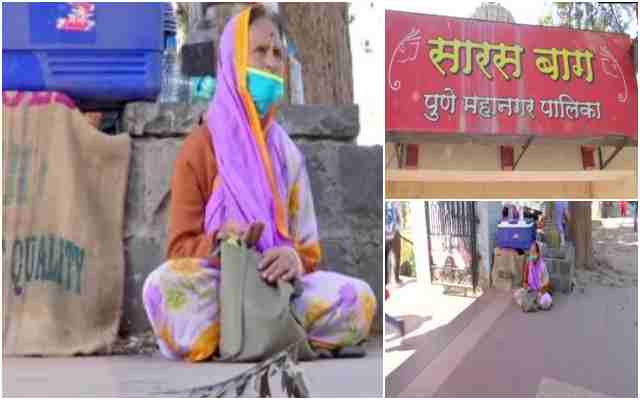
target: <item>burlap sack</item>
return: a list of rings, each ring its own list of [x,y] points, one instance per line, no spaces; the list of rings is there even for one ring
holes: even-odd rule
[[[3,354],[8,355],[67,355],[92,352],[115,340],[121,313],[124,280],[123,219],[131,139],[126,135],[110,137],[94,129],[66,96],[56,93],[29,93],[3,92],[3,291]]]
[[[526,254],[520,255],[514,250],[495,248],[494,251],[494,261],[491,274],[493,287],[504,290],[511,290],[522,286],[522,278],[523,280],[522,270],[526,256]]]

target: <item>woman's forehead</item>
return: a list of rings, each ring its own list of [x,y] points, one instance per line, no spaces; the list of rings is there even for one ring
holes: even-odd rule
[[[277,29],[274,23],[267,17],[262,17],[252,22],[250,29],[250,39],[258,42],[273,41],[274,45],[281,46],[281,39]]]

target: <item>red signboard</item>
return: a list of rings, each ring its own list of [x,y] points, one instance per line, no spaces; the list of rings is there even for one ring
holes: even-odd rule
[[[637,141],[637,85],[631,52],[631,40],[627,35],[494,22],[392,11],[386,11],[386,129],[388,133],[411,132],[418,134],[516,135],[575,138],[588,137],[623,136]]]

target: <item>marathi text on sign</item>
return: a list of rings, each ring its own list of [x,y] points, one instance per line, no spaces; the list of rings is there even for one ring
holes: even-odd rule
[[[464,56],[464,66],[461,71],[466,75],[472,74],[474,60],[482,73],[487,79],[492,80],[493,76],[487,69],[491,62],[506,81],[521,78],[522,72],[521,57],[525,49],[519,45],[493,44],[486,42],[474,42],[470,40],[461,41],[457,39],[447,40],[439,36],[435,39],[429,40],[428,44],[434,47],[429,50],[429,57],[433,65],[445,77],[447,74],[442,65],[445,61],[452,61],[448,71],[455,75],[460,71],[461,61],[461,49]],[[556,81],[560,78],[559,58],[562,57],[562,80],[567,81],[571,79],[572,73],[577,77],[583,77],[588,82],[593,82],[593,70],[592,65],[593,53],[588,50],[575,50],[551,48],[537,48],[532,51],[537,55],[536,66],[539,71]],[[505,69],[509,65],[513,66],[513,71],[510,76]],[[570,60],[575,61],[570,66]]]
[[[572,71],[578,77],[582,77],[586,70],[586,75],[584,79],[588,82],[593,82],[593,74],[592,63],[593,53],[588,50],[582,51],[578,50],[574,51],[570,51],[567,49],[560,49],[553,48],[549,49],[534,49],[534,53],[540,56],[536,60],[536,66],[539,71],[549,76],[552,80],[557,81],[559,77],[559,70],[558,59],[561,55],[563,68],[562,80],[566,81],[570,80]],[[571,67],[569,62],[571,58],[574,59],[574,63]]]
[[[428,43],[437,47],[430,50],[429,55],[433,64],[442,75],[446,77],[446,73],[440,64],[445,60],[451,60],[452,64],[448,71],[455,75],[459,70],[460,66],[460,49],[463,49],[465,53],[465,64],[462,72],[466,75],[470,75],[473,69],[472,56],[473,50],[480,50],[475,53],[475,60],[483,74],[489,79],[493,79],[493,75],[488,72],[487,68],[492,59],[495,67],[501,73],[505,80],[511,80],[510,76],[506,72],[504,68],[509,64],[514,66],[513,78],[520,78],[521,74],[521,62],[520,57],[524,49],[518,45],[508,46],[503,43],[497,44],[490,44],[487,42],[478,43],[467,40],[463,42],[456,39],[451,41],[448,41],[439,36],[434,40],[429,40]],[[452,54],[445,51],[448,46],[453,49]]]
[[[493,118],[499,114],[503,114],[509,117],[516,116],[535,119],[535,98],[527,98],[495,97],[471,96],[462,96],[463,112],[479,116],[486,119]],[[599,102],[586,102],[576,101],[566,94],[562,94],[556,99],[540,99],[539,104],[539,109],[547,118],[590,119],[601,119],[601,106]],[[425,119],[436,123],[440,118],[440,111],[447,112],[453,116],[456,111],[457,97],[453,89],[445,88],[442,93],[424,94],[424,103],[427,110],[424,114]]]

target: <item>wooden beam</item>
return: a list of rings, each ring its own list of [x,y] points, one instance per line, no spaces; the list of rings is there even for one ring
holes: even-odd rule
[[[618,181],[635,177],[635,172],[630,170],[601,171],[603,170],[575,171],[473,171],[439,170],[427,170],[423,169],[413,170],[386,169],[385,174],[386,181],[407,182],[591,182]]]
[[[520,161],[533,141],[535,137],[534,136],[530,136],[527,140],[525,144],[523,146],[520,153],[513,166],[513,170],[517,170],[516,169]]]
[[[622,149],[624,147],[620,146],[617,146],[612,154],[604,161],[600,160],[601,162],[601,170],[604,170],[610,163],[619,153]]]

